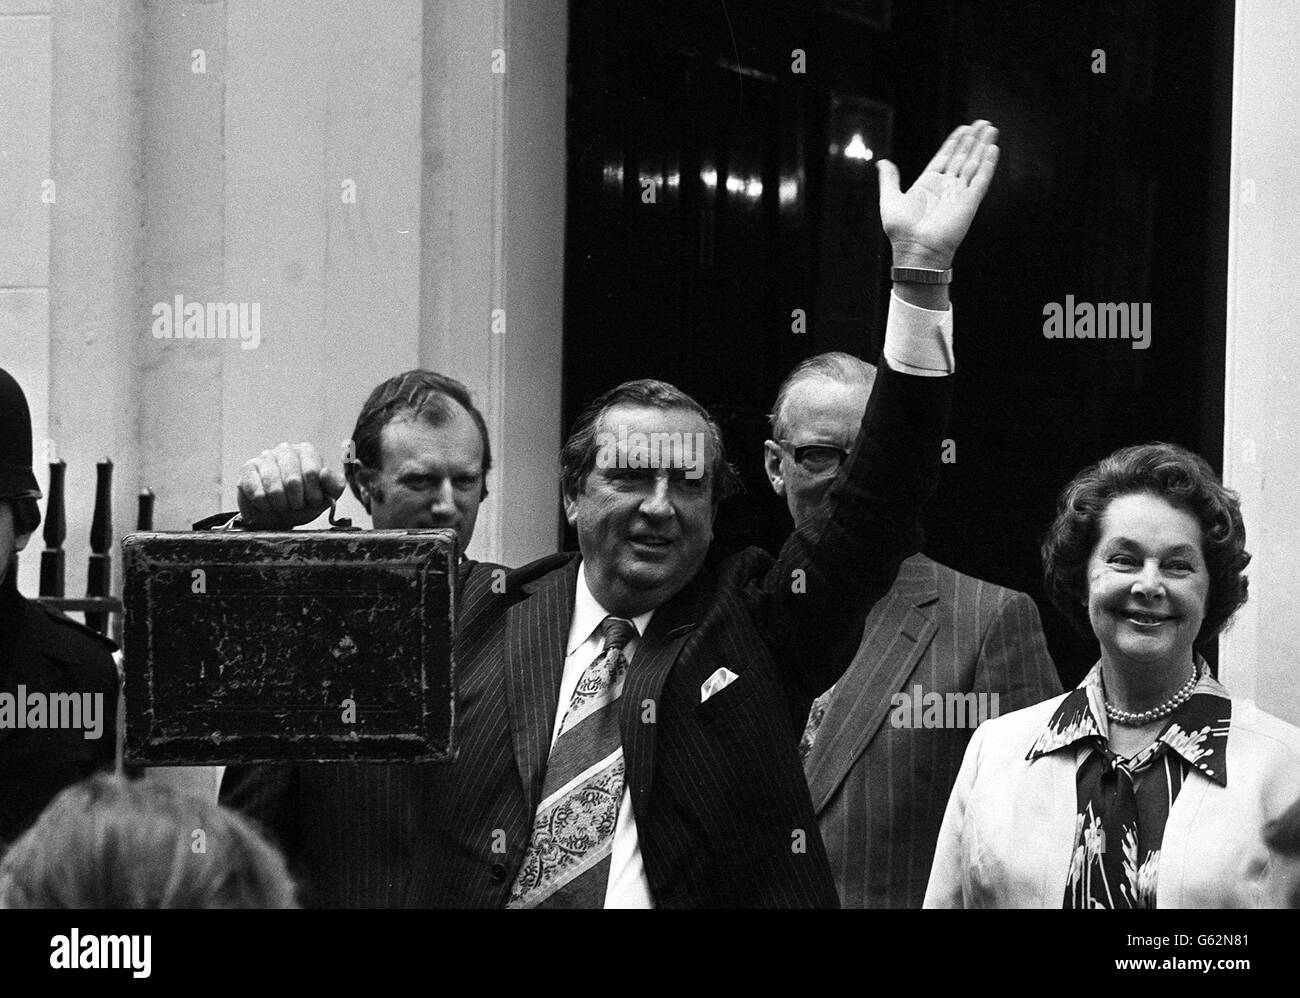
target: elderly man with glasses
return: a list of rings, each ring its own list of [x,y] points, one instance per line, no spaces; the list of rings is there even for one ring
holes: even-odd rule
[[[956,572],[918,553],[902,563],[892,589],[870,611],[856,657],[839,682],[814,702],[799,749],[841,901],[845,907],[921,907],[946,803],[973,729],[980,720],[1036,703],[1060,692],[1060,683],[1045,643],[1037,608],[1029,596]],[[843,352],[812,356],[793,370],[780,388],[771,418],[773,438],[765,442],[765,468],[774,491],[785,499],[797,529],[815,515],[852,448],[877,374],[875,367]]]

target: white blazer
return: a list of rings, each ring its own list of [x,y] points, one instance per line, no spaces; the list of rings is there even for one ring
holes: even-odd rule
[[[945,813],[924,902],[926,908],[1062,908],[1074,842],[1077,809],[1076,753],[1065,749],[1030,762],[1025,758],[1065,695],[984,722],[972,736]],[[1281,906],[1289,888],[1300,876],[1300,863],[1272,852],[1263,841],[1265,826],[1300,798],[1300,730],[1258,709],[1252,701],[1234,698],[1227,742],[1227,787],[1220,787],[1192,767],[1170,811],[1163,837],[1157,884],[1157,905],[1161,908],[1240,908]]]

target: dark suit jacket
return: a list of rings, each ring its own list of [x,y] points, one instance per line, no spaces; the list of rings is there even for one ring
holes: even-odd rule
[[[797,739],[812,698],[839,678],[857,648],[868,608],[889,589],[901,561],[919,546],[914,516],[934,485],[952,378],[912,378],[882,368],[856,447],[820,515],[789,538],[777,561],[753,548],[701,573],[654,614],[631,665],[620,703],[623,750],[640,846],[654,902],[660,906],[836,906],[836,894],[797,752]],[[508,574],[504,593],[493,592],[493,565],[465,565],[456,645],[458,758],[446,766],[327,765],[231,769],[223,786],[223,800],[261,819],[285,846],[293,866],[305,876],[309,905],[503,906],[522,860],[544,779],[576,583],[577,558],[560,554]],[[740,677],[701,705],[700,685],[722,666]]]
[[[101,769],[111,768],[115,762],[118,677],[111,651],[116,647],[110,640],[56,612],[24,599],[14,588],[12,577],[0,589],[0,692],[16,696],[21,685],[29,694],[86,693],[102,695],[102,730],[98,739],[86,739],[84,729],[26,728],[0,727],[0,852],[30,826],[59,791]]]
[[[914,723],[913,711],[893,712],[893,696],[903,692],[915,701],[916,692],[998,694],[996,713],[1007,713],[1058,695],[1062,688],[1045,643],[1037,608],[1028,595],[965,576],[918,554],[903,563],[891,592],[870,611],[855,660],[834,690],[805,765],[810,789],[842,904],[846,907],[921,907],[945,808],[974,727],[934,728],[895,726],[891,721]]]

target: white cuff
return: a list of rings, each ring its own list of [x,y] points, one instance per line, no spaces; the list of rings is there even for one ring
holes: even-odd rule
[[[953,315],[951,305],[947,310],[939,311],[922,308],[908,303],[891,290],[889,310],[882,356],[891,369],[914,376],[935,377],[950,375],[956,370],[953,349]]]

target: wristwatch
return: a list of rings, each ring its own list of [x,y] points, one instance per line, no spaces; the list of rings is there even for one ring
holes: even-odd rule
[[[891,281],[939,285],[946,285],[952,283],[952,269],[941,270],[905,267],[891,267]]]

